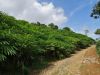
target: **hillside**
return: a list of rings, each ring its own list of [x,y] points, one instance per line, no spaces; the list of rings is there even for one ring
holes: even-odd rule
[[[18,20],[13,17],[6,14],[7,13],[0,12],[0,68],[0,74],[3,75],[10,75],[8,74],[13,75],[28,75],[30,68],[32,68],[36,70],[38,69],[42,69],[48,66],[48,62],[56,60],[65,58],[71,56],[71,54],[75,53],[76,51],[82,49],[80,48],[85,48],[95,43],[95,41],[91,38],[87,36],[73,32],[70,28],[66,27],[62,29],[59,29],[57,25],[55,25],[52,23],[48,25],[42,24],[38,22],[36,23],[30,23],[26,21],[22,20]],[[46,66],[43,66],[44,65]]]

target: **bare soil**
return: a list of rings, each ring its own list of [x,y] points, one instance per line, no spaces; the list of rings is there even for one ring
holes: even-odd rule
[[[84,58],[81,65],[80,70],[81,71],[81,75],[100,75],[100,60],[98,59],[100,59],[97,54],[96,51],[96,50],[95,46],[91,46],[93,47],[89,48],[89,50],[87,50],[84,56]]]
[[[65,58],[67,59],[60,60],[56,62],[52,62],[51,64],[53,65],[43,70],[39,73],[38,74],[39,75],[100,75],[100,65],[99,60],[100,62],[98,55],[96,54],[96,50],[95,45],[92,46],[86,49],[82,49],[81,51],[76,52],[76,54],[74,54],[69,58]],[[34,75],[38,75],[34,73],[33,73],[31,74]]]

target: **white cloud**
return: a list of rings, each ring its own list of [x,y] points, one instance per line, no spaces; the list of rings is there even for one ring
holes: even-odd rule
[[[61,8],[55,7],[53,3],[51,2],[52,3],[43,2],[41,3],[37,0],[0,0],[0,11],[2,11],[6,12],[11,15],[14,16],[18,19],[24,19],[31,22],[35,22],[39,21],[39,22],[47,24],[52,22],[53,23],[58,24],[56,25],[60,25],[67,21],[67,18],[64,14],[64,10]]]

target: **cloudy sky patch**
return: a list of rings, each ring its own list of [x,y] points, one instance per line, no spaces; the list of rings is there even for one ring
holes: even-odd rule
[[[18,19],[22,19],[26,20],[30,22],[35,22],[39,21],[39,22],[47,24],[52,23],[57,24],[55,25],[60,25],[67,21],[67,18],[64,14],[64,10],[61,8],[55,7],[55,6],[52,2],[46,3],[48,2],[41,2],[41,3],[37,0],[0,0],[0,10],[5,12],[11,15],[16,17]]]

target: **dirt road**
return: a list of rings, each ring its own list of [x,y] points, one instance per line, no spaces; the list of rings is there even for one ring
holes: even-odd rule
[[[54,65],[51,67],[47,68],[40,73],[39,75],[100,75],[100,65],[98,57],[96,53],[96,49],[95,46],[92,46],[86,49],[82,49],[84,50],[79,51],[75,54],[73,55],[69,58],[68,58],[55,62],[51,63]]]
[[[81,75],[100,75],[100,59],[97,54],[96,51],[95,46],[91,46],[93,47],[89,48],[89,50],[87,50],[84,56],[80,69]]]

